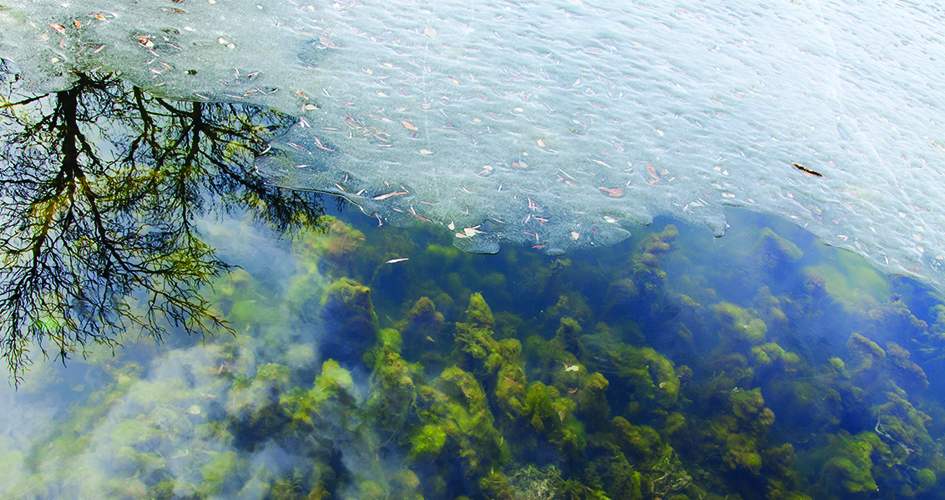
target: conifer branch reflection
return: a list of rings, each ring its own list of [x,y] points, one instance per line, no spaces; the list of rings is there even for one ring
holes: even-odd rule
[[[318,193],[291,191],[267,185],[255,171],[254,161],[272,139],[290,126],[294,119],[263,108],[227,103],[169,102],[109,77],[79,74],[72,89],[16,100],[4,97],[0,103],[0,196],[0,350],[16,383],[31,362],[30,351],[35,344],[44,356],[51,354],[64,361],[91,342],[117,347],[124,333],[138,331],[159,341],[167,332],[165,324],[194,335],[229,329],[223,318],[200,292],[230,266],[217,257],[215,249],[202,240],[195,225],[206,215],[249,211],[256,219],[284,233],[304,227],[319,228],[324,206]]]

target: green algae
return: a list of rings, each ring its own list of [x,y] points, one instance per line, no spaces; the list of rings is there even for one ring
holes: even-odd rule
[[[761,267],[770,270],[781,268],[786,264],[792,264],[803,258],[804,252],[792,242],[782,237],[770,228],[765,227],[752,247],[750,251],[758,260]]]
[[[882,332],[910,325],[928,350],[935,339],[902,299],[877,301],[871,309],[847,310],[850,325],[829,357],[813,355],[794,339],[798,323],[829,302],[813,300],[813,291],[745,277],[739,294],[722,285],[711,292],[702,285],[711,280],[692,271],[686,277],[674,274],[672,263],[685,255],[684,237],[675,226],[640,240],[632,260],[620,259],[608,273],[568,273],[584,266],[580,261],[542,260],[523,252],[509,258],[518,267],[476,272],[475,258],[452,251],[441,242],[386,238],[397,250],[381,250],[371,234],[337,224],[324,242],[319,235],[295,242],[298,264],[278,307],[278,294],[242,270],[221,281],[215,305],[240,327],[235,338],[214,340],[214,363],[205,375],[225,402],[214,411],[213,401],[178,383],[154,386],[166,408],[155,408],[147,418],[123,420],[111,433],[112,450],[125,464],[122,479],[108,478],[117,495],[167,498],[183,492],[196,499],[254,493],[274,498],[936,498],[938,478],[945,474],[941,432],[930,418],[938,404],[926,396],[934,379],[921,368],[932,351],[912,348],[915,344]],[[77,455],[91,444],[81,431],[104,421],[104,409],[78,410],[56,445]],[[276,445],[297,450],[305,466],[294,470],[258,466],[247,455]],[[320,328],[324,337],[317,349],[279,339],[279,331],[290,328],[286,310],[305,320],[301,328]],[[123,374],[110,372],[116,383],[95,399],[107,410],[140,380],[140,367]],[[779,262],[794,263],[796,254],[778,235],[765,233],[748,252],[780,252]],[[191,479],[144,479],[148,471],[165,470],[178,455],[200,456],[187,464]],[[436,265],[419,265],[424,271],[384,264],[387,257],[426,248]],[[539,306],[524,306],[495,289],[529,281]],[[173,433],[192,428],[204,441],[188,448],[182,440],[158,455],[152,448],[173,440]],[[712,276],[723,271],[707,266],[697,272]],[[21,462],[27,454],[0,455]],[[400,278],[389,286],[382,283],[394,273]],[[451,274],[433,275],[441,265]]]
[[[725,342],[746,343],[752,345],[759,344],[765,341],[768,328],[764,321],[759,318],[755,317],[756,311],[743,308],[728,302],[722,302],[711,307],[718,315],[722,327],[720,334]]]
[[[804,267],[801,272],[812,279],[819,280],[826,295],[849,310],[868,309],[882,303],[890,294],[891,289],[888,280],[867,264],[860,257],[844,252],[837,252],[835,261],[831,263]]]

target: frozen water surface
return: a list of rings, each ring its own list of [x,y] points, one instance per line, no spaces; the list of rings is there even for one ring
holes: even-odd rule
[[[233,100],[265,105],[300,116],[298,125],[257,164],[273,183],[341,194],[386,222],[447,225],[462,249],[493,253],[501,240],[515,241],[553,252],[620,241],[632,227],[663,213],[709,226],[719,236],[727,229],[722,206],[738,206],[788,217],[830,244],[857,252],[887,271],[942,281],[945,198],[941,190],[945,139],[941,103],[943,14],[936,7],[897,2],[842,3],[799,1],[702,3],[544,2],[387,2],[313,3],[262,1],[104,2],[15,2],[0,9],[0,54],[15,61],[38,87],[66,86],[70,70],[110,70],[155,92],[193,100]]]

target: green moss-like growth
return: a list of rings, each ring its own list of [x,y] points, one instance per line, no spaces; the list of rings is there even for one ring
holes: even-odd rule
[[[608,498],[602,490],[590,487],[578,480],[574,479],[566,479],[559,478],[555,484],[555,498],[560,498],[564,500],[608,500]]]
[[[391,490],[388,498],[400,500],[423,500],[423,487],[416,473],[408,469],[405,469],[395,473],[391,481]]]
[[[333,219],[328,224],[327,237],[317,238],[312,238],[312,244],[316,244],[321,248],[323,257],[343,272],[349,271],[356,253],[365,241],[365,236],[361,231],[354,229],[349,225],[338,219]]]
[[[776,270],[782,268],[786,264],[791,264],[800,260],[803,256],[803,251],[793,243],[783,238],[771,229],[766,227],[762,231],[760,235],[752,247],[751,252],[765,270]]]
[[[474,328],[491,330],[494,326],[494,318],[491,309],[485,301],[480,293],[474,293],[470,298],[469,305],[466,311],[465,323]]]
[[[877,344],[871,340],[857,333],[852,333],[848,339],[847,346],[856,364],[854,368],[855,371],[866,371],[878,368],[883,365],[886,355],[885,351]]]
[[[753,310],[743,308],[728,302],[722,302],[711,307],[718,315],[720,326],[720,335],[725,342],[740,343],[754,345],[764,343],[767,331],[767,325],[760,319],[756,317]]]
[[[435,342],[440,340],[440,333],[445,323],[443,314],[437,311],[433,300],[427,297],[422,297],[416,301],[407,314],[405,320],[400,328],[403,333],[412,337],[422,338],[428,336]]]
[[[842,305],[845,310],[853,312],[872,309],[886,300],[890,295],[890,286],[887,278],[882,275],[860,256],[849,252],[836,252],[834,263],[806,267],[802,269],[802,273],[808,277],[815,293],[825,298],[829,298]]]
[[[326,337],[322,346],[322,354],[345,364],[354,365],[368,347],[375,343],[380,329],[371,299],[371,289],[348,278],[341,278],[330,285],[321,303],[320,315],[325,325]]]
[[[459,259],[464,255],[459,249],[452,245],[428,244],[424,253],[424,263],[437,273],[441,273],[456,266]]]
[[[603,427],[610,415],[610,407],[607,399],[606,392],[609,386],[608,380],[601,374],[596,372],[587,376],[582,379],[581,388],[576,391],[577,401],[577,411],[580,416],[590,424],[592,429],[595,429]],[[572,392],[569,388],[568,393]]]
[[[897,456],[914,460],[921,460],[931,458],[924,456],[926,452],[937,449],[925,426],[932,420],[928,415],[917,409],[907,400],[902,396],[894,392],[886,392],[887,403],[871,407],[871,412],[876,420],[875,432],[885,439]]]
[[[760,389],[757,388],[752,390],[733,390],[730,396],[729,401],[732,413],[739,421],[739,426],[742,430],[746,428],[757,433],[763,432],[774,422],[775,418],[774,414],[770,409],[765,407],[763,398]]]
[[[524,370],[520,363],[513,362],[503,364],[498,373],[496,381],[495,395],[500,408],[512,419],[524,416],[528,413],[527,407],[525,405],[525,394],[526,379]],[[507,339],[517,344],[519,342],[513,339]],[[521,350],[520,343],[518,349]]]
[[[593,319],[594,313],[587,303],[582,295],[574,291],[570,291],[559,296],[556,304],[545,309],[542,313],[539,320],[540,327],[542,331],[552,331],[559,328],[561,320],[565,318],[569,318],[581,325],[588,325]]]
[[[410,447],[408,458],[414,461],[424,459],[432,459],[439,455],[446,443],[447,435],[444,426],[432,423],[420,426],[413,432],[409,439]]]
[[[915,480],[919,487],[919,491],[923,492],[931,490],[935,485],[937,481],[937,477],[934,471],[928,468],[919,469],[915,474]]]
[[[290,415],[294,425],[309,428],[317,423],[319,419],[337,417],[344,414],[346,419],[348,412],[356,407],[356,398],[354,394],[354,383],[350,372],[340,366],[338,362],[330,359],[323,362],[321,373],[315,380],[312,389],[306,390],[297,387],[281,395],[280,404],[286,413]]]
[[[582,362],[586,361],[586,354],[585,349],[579,338],[583,330],[573,318],[568,317],[560,319],[560,325],[552,342],[549,348],[553,350],[563,351],[569,354],[575,359]]]
[[[211,457],[200,469],[203,480],[199,489],[200,495],[214,496],[220,494],[224,484],[242,468],[246,466],[245,460],[240,460],[234,451],[229,450],[219,453],[215,453]]]
[[[488,404],[485,391],[473,375],[456,366],[445,370],[434,382],[433,386],[426,386],[419,388],[421,425],[410,437],[411,450],[409,454],[412,458],[430,460],[439,457],[459,460],[467,477],[474,478],[481,477],[498,464],[500,455],[500,436],[493,426],[494,418]]]
[[[378,331],[375,345],[364,353],[363,358],[366,366],[375,367],[378,360],[386,347],[393,351],[399,353],[402,351],[403,339],[401,333],[397,330],[393,328],[383,328]]]
[[[478,485],[484,497],[488,500],[501,500],[514,498],[513,488],[509,484],[508,479],[500,472],[492,471],[480,480]]]
[[[921,390],[927,389],[929,386],[928,378],[924,370],[918,365],[910,360],[911,353],[894,342],[886,342],[886,360],[887,368],[890,374],[902,387],[910,390],[914,389]]]
[[[583,452],[586,442],[584,427],[574,416],[575,404],[572,400],[562,397],[556,388],[547,386],[540,382],[533,382],[527,387],[525,420],[533,432],[543,436],[550,442],[554,444],[565,454],[565,458],[572,459],[578,458]]]
[[[680,380],[671,361],[652,348],[639,348],[622,343],[614,339],[611,334],[605,332],[600,334],[582,336],[582,343],[586,346],[589,368],[600,372],[609,383],[610,404],[618,411],[623,412],[627,415],[643,415],[649,412],[662,412],[673,408],[676,404],[679,396]]]
[[[624,454],[615,447],[611,446],[609,455],[600,457],[589,466],[593,476],[599,478],[599,482],[608,498],[612,500],[640,500],[644,499],[643,486],[643,475],[631,465]]]
[[[659,434],[650,426],[638,426],[632,424],[622,417],[614,417],[612,424],[614,441],[622,451],[638,462],[652,462],[662,455],[664,446]]]
[[[459,364],[463,369],[477,373],[480,377],[484,377],[495,374],[501,365],[502,359],[499,353],[499,343],[493,338],[491,329],[479,328],[469,323],[457,323],[454,337],[456,350],[459,360]]]
[[[661,256],[670,252],[675,248],[673,244],[679,233],[677,227],[672,224],[668,224],[661,233],[654,233],[645,238],[640,245],[642,252],[637,260],[642,264],[648,267],[655,268],[659,266]]]
[[[608,315],[621,316],[639,307],[640,293],[636,285],[632,279],[628,278],[624,278],[610,283],[605,295],[605,305],[604,310]]]
[[[466,321],[455,325],[454,339],[459,366],[465,370],[473,372],[482,380],[491,385],[497,372],[507,361],[504,356],[499,344],[493,337],[494,318],[490,309],[479,293],[471,295],[469,306],[466,313]]]
[[[775,343],[767,343],[762,345],[752,347],[751,352],[755,362],[758,366],[766,368],[772,368],[782,372],[793,373],[797,370],[800,360],[797,354],[785,351],[782,347]]]
[[[874,456],[878,454],[889,454],[889,449],[876,434],[865,431],[851,437],[842,435],[837,436],[833,444],[836,455],[829,459],[824,465],[821,473],[820,486],[824,489],[834,494],[862,494],[879,490],[872,474]]]
[[[783,474],[789,473],[789,469],[779,470],[771,464],[766,464],[763,457],[770,454],[765,451],[768,430],[775,420],[774,412],[764,406],[764,400],[759,389],[745,390],[735,388],[727,393],[726,411],[718,414],[706,421],[701,422],[696,434],[702,452],[709,462],[716,461],[720,469],[729,473],[734,477],[745,475],[761,479],[763,470],[777,471]],[[776,474],[764,474],[765,481],[779,480],[783,481],[786,477],[780,477]]]
[[[391,432],[397,432],[404,424],[417,400],[417,386],[421,378],[421,368],[406,362],[390,345],[386,345],[378,358],[373,373],[374,389],[367,405],[381,428]]]

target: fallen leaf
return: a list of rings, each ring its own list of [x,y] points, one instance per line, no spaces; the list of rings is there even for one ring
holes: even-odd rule
[[[431,155],[434,153],[431,151],[426,149],[423,149],[419,150],[419,152],[424,155]]]
[[[647,163],[647,171],[650,176],[657,181],[661,180],[662,175],[659,171],[648,162]]]
[[[319,40],[322,45],[328,48],[339,48],[339,46],[325,36],[319,35]]]
[[[605,192],[608,196],[615,197],[622,197],[623,193],[622,188],[619,187],[615,188],[599,187],[599,189]]]
[[[397,195],[408,194],[408,192],[406,191],[394,191],[396,192],[392,192],[380,195],[373,197],[374,200],[383,200]]]
[[[418,128],[412,124],[406,121],[402,120],[402,125],[407,129],[413,131],[418,131]]]
[[[467,227],[463,229],[464,232],[466,237],[472,237],[478,234],[483,234],[484,232],[477,229],[478,225],[474,227]]]
[[[435,38],[437,33],[436,34],[436,30],[430,27],[428,27],[424,30],[423,34],[431,38]]]

